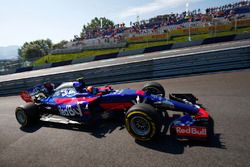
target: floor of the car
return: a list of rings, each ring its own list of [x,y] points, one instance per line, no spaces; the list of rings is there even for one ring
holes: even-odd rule
[[[80,122],[68,119],[67,118],[56,115],[49,114],[47,115],[43,115],[40,119],[41,121],[50,122],[60,123],[67,124],[81,124]]]

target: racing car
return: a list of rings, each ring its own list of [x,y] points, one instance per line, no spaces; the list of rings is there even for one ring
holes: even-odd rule
[[[99,119],[105,119],[119,112],[124,118],[125,126],[130,135],[134,137],[136,140],[145,141],[154,139],[161,134],[166,133],[167,129],[170,129],[170,135],[179,140],[189,140],[193,139],[204,140],[208,141],[213,133],[213,127],[211,127],[211,119],[207,111],[201,105],[197,104],[197,98],[191,94],[169,94],[169,98],[165,98],[165,91],[163,86],[156,82],[147,83],[141,90],[135,90],[127,88],[116,90],[109,86],[96,87],[92,86],[86,86],[84,82],[80,81],[69,82],[63,83],[56,88],[54,88],[54,84],[50,83],[41,84],[20,93],[21,98],[27,103],[16,108],[15,113],[16,118],[21,127],[25,128],[33,125],[41,118],[45,115],[57,115],[82,124],[90,124]],[[180,113],[179,115],[175,115],[170,119],[168,112],[172,111]]]

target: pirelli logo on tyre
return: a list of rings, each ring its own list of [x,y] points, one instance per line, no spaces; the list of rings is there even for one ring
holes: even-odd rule
[[[177,135],[179,136],[183,136],[198,137],[207,137],[207,129],[205,127],[193,126],[177,126],[175,127]]]

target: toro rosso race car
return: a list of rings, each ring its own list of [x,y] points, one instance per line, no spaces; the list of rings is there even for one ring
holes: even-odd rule
[[[196,103],[198,99],[191,94],[170,94],[169,98],[165,98],[165,90],[159,83],[153,82],[146,84],[141,90],[125,89],[115,90],[110,86],[96,87],[90,86],[86,87],[83,80],[77,80],[79,81],[63,83],[56,88],[50,83],[42,84],[27,90],[20,93],[22,99],[27,103],[16,108],[15,115],[18,122],[24,128],[32,125],[46,114],[58,115],[81,124],[89,124],[95,122],[95,120],[111,117],[114,113],[121,113],[125,120],[125,126],[130,135],[134,137],[137,140],[145,141],[150,140],[163,133],[166,133],[166,129],[170,128],[170,134],[178,139],[182,140],[195,139],[208,140],[213,133],[213,129],[210,125],[210,116],[206,110]],[[169,123],[170,118],[168,112],[169,111],[179,111],[182,115],[174,115],[171,122]]]

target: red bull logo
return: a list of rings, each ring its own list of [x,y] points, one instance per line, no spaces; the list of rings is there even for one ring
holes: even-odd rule
[[[191,126],[177,126],[175,127],[177,135],[180,136],[184,136],[199,137],[207,137],[207,131],[205,127]]]

